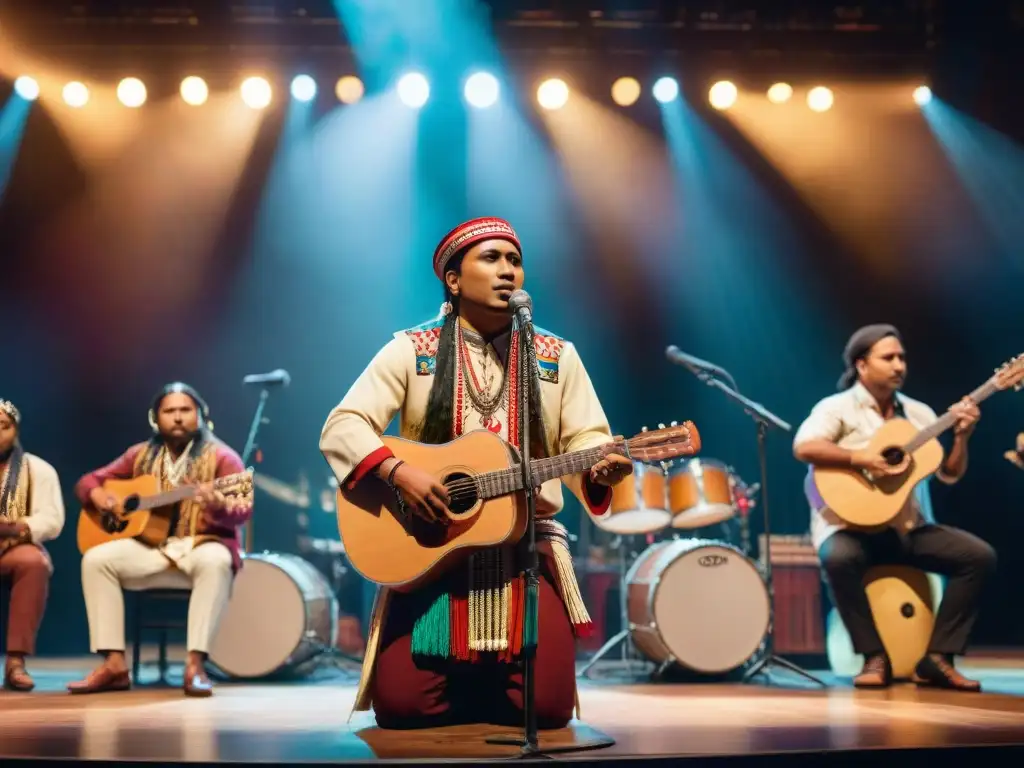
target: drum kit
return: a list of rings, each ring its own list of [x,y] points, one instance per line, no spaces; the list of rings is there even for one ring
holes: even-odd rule
[[[609,508],[602,516],[590,516],[598,528],[618,536],[614,545],[619,549],[621,631],[602,646],[578,673],[582,675],[617,646],[621,646],[623,662],[627,660],[627,650],[630,646],[656,665],[655,678],[674,666],[699,675],[718,675],[732,672],[755,660],[763,649],[771,621],[771,600],[761,565],[749,557],[748,515],[760,485],[747,486],[732,467],[713,459],[694,458],[678,464],[647,464],[635,461],[633,474],[614,488]],[[642,536],[647,546],[642,552],[629,551],[628,537]],[[719,539],[708,536],[716,526],[723,533]]]
[[[218,672],[227,679],[244,680],[304,676],[327,660],[333,662],[346,661],[358,667],[360,661],[339,650],[339,584],[348,569],[341,540],[311,537],[310,510],[333,514],[335,482],[326,487],[315,507],[304,477],[294,486],[257,472],[253,483],[274,499],[299,510],[296,516],[297,529],[278,518],[279,527],[287,528],[295,536],[275,537],[279,541],[294,537],[297,552],[267,551],[244,554],[244,566],[234,580],[231,597],[211,646],[209,657]]]

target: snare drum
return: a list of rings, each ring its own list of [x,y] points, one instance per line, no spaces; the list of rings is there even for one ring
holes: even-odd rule
[[[230,599],[210,648],[210,660],[228,676],[239,678],[259,678],[282,672],[293,672],[301,665],[336,644],[339,607],[327,579],[308,562],[294,555],[266,552],[246,556],[242,568],[235,578]]]
[[[672,518],[666,504],[666,479],[664,470],[659,466],[633,461],[633,474],[612,487],[612,496],[608,510],[602,516],[592,516],[596,525],[603,530],[617,534],[645,534],[660,531],[668,525]]]
[[[660,664],[675,662],[688,669],[705,674],[725,673],[738,668],[758,653],[767,634],[771,614],[768,591],[759,568],[737,548],[721,542],[697,539],[678,539],[655,543],[639,556],[627,575],[627,612],[633,644],[651,660]]]
[[[733,490],[733,475],[727,466],[718,461],[694,458],[671,471],[669,478],[669,509],[672,515],[671,527],[679,529],[699,528],[728,520],[736,514],[735,496]]]

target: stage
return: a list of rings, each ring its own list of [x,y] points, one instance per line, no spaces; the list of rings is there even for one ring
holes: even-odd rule
[[[818,671],[832,686],[824,691],[784,670],[772,671],[772,684],[638,684],[612,662],[592,669],[593,679],[580,679],[582,720],[564,731],[543,733],[541,745],[578,746],[581,750],[558,756],[582,761],[645,759],[726,758],[751,764],[827,758],[831,765],[870,761],[873,765],[952,753],[968,746],[979,751],[975,759],[1020,764],[1024,741],[1024,667],[1020,658],[979,656],[961,663],[962,670],[983,680],[985,694],[962,694],[921,689],[903,683],[887,691],[855,691],[848,682]],[[91,658],[37,660],[32,666],[38,685],[35,694],[0,694],[0,756],[8,766],[20,759],[76,759],[152,762],[299,764],[309,762],[373,762],[379,760],[503,759],[517,755],[515,748],[486,745],[484,739],[510,730],[490,727],[464,727],[414,732],[387,732],[376,729],[371,714],[357,713],[348,721],[356,680],[344,670],[322,669],[305,681],[276,684],[220,684],[212,700],[185,699],[178,688],[145,685],[145,678],[156,679],[155,665],[144,667],[144,685],[131,692],[75,697],[63,693],[63,685],[88,671]],[[171,668],[171,683],[180,681],[180,666]]]

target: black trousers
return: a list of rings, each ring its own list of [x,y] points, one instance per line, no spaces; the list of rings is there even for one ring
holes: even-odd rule
[[[950,526],[927,524],[902,534],[891,528],[875,534],[845,530],[834,533],[821,546],[819,555],[835,605],[849,632],[856,653],[867,655],[884,652],[884,647],[875,626],[864,586],[864,578],[869,567],[883,565],[906,565],[948,577],[936,620],[928,652],[955,655],[964,654],[978,613],[980,591],[996,565],[996,552],[990,545],[972,534]]]

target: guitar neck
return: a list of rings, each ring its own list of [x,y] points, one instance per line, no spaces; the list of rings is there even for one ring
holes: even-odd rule
[[[930,426],[919,431],[914,437],[904,448],[907,452],[914,452],[930,440],[937,437],[956,424],[957,416],[951,412],[947,412]],[[999,390],[994,379],[990,379],[967,396],[975,403],[979,404]]]
[[[140,498],[136,509],[141,510],[153,509],[171,505],[192,497],[196,495],[198,485],[185,485],[153,495]]]
[[[549,480],[583,472],[590,469],[604,457],[606,451],[602,446],[552,457],[532,460],[531,467],[534,482],[537,487]],[[523,489],[522,472],[519,466],[478,475],[475,479],[479,495],[483,498],[493,498],[509,494]]]

